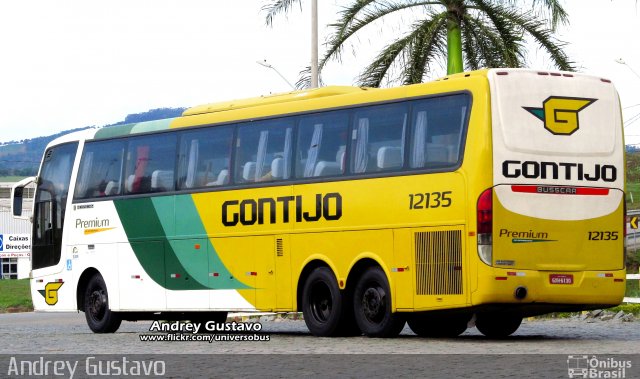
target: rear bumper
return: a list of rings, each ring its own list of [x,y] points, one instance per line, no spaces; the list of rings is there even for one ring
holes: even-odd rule
[[[557,303],[559,310],[565,306],[574,310],[594,308],[605,305],[616,305],[622,302],[625,291],[626,270],[604,271],[575,271],[571,272],[549,271],[517,270],[485,267],[479,271],[477,289],[472,293],[471,300],[473,306],[478,306],[497,303],[519,305],[532,304],[545,304],[552,308]],[[520,299],[515,296],[517,288],[524,288],[527,295]],[[555,310],[551,309],[546,312]]]

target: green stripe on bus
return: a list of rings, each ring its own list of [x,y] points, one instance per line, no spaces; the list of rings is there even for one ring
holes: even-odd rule
[[[100,129],[95,133],[94,139],[104,139],[108,138],[128,135],[131,133],[131,129],[136,125],[134,124],[124,124],[126,125],[121,125],[106,127]]]
[[[156,283],[167,289],[174,290],[225,289],[243,289],[252,288],[236,280],[222,262],[206,234],[190,195],[117,200],[113,201],[134,253],[145,271]],[[189,230],[189,233],[178,233],[181,238],[168,238],[176,235],[176,229]],[[209,275],[215,269],[217,276]]]
[[[103,139],[115,137],[125,136],[133,134],[166,130],[170,129],[170,124],[176,118],[168,118],[159,120],[147,121],[143,122],[120,125],[105,127],[98,130],[93,139]]]

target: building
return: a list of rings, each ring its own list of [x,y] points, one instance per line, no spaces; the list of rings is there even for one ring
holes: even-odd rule
[[[14,183],[2,182],[0,186],[0,277],[3,279],[17,279],[28,278],[31,266],[31,235],[32,225],[30,220],[26,219],[18,219],[14,218],[11,212],[11,189]],[[27,188],[25,192],[24,215],[29,217],[31,213],[34,190],[33,188]]]

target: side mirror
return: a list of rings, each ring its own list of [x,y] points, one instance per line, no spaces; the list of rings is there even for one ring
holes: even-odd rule
[[[23,197],[24,187],[18,187],[13,190],[12,197],[13,198],[12,211],[14,217],[18,217],[22,216],[23,201]]]
[[[27,219],[29,217],[23,216],[24,192],[25,187],[32,183],[36,182],[37,177],[29,177],[22,180],[15,184],[12,188],[11,196],[12,200],[12,213],[14,218]]]

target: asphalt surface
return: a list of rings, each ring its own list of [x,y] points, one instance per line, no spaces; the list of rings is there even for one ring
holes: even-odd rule
[[[113,357],[120,362],[125,356],[134,359],[164,360],[165,371],[148,376],[185,377],[245,377],[251,375],[270,377],[444,377],[568,377],[568,366],[595,358],[603,362],[597,370],[616,370],[625,377],[640,377],[640,321],[633,322],[568,319],[527,319],[513,336],[502,340],[487,340],[473,327],[457,338],[435,339],[417,337],[407,326],[399,337],[391,339],[379,339],[363,337],[319,338],[311,335],[302,320],[284,320],[265,317],[248,321],[260,323],[261,330],[234,334],[218,333],[236,338],[250,336],[250,341],[141,341],[141,336],[169,334],[149,331],[152,321],[124,322],[118,332],[111,334],[94,334],[87,327],[82,313],[21,313],[17,314],[0,314],[0,377],[21,377],[11,370],[22,360],[32,361],[67,358],[96,369],[86,359],[96,355],[98,360]],[[613,361],[629,365],[622,373]],[[73,377],[93,377],[91,370],[82,374]],[[104,371],[102,377],[113,373]],[[182,333],[168,333],[178,337]]]

